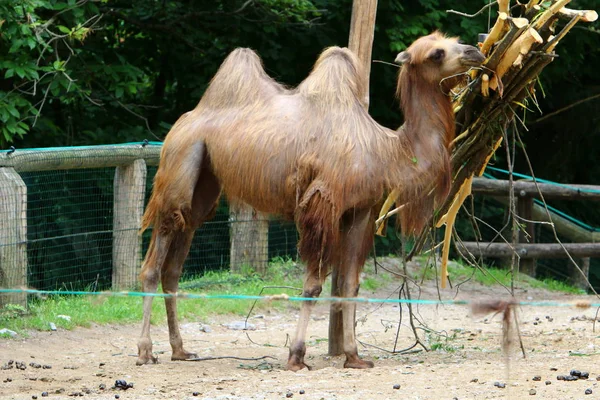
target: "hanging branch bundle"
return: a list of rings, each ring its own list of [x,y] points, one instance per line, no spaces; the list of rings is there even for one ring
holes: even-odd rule
[[[511,15],[509,0],[498,0],[499,11],[497,21],[480,47],[487,58],[482,69],[473,73],[474,82],[456,98],[454,105],[458,135],[452,144],[453,183],[449,196],[422,233],[418,237],[408,258],[421,251],[431,228],[446,223],[446,231],[452,231],[455,216],[471,189],[471,178],[482,174],[488,162],[502,141],[503,129],[515,117],[515,107],[522,107],[529,97],[535,100],[535,84],[540,73],[556,56],[555,47],[576,23],[596,21],[598,14],[591,10],[573,10],[565,7],[571,0],[554,0],[547,2],[532,0],[513,9],[518,15]],[[446,266],[451,234],[447,234],[444,243],[442,266],[442,287],[446,286],[447,276]],[[558,19],[568,19],[568,23],[557,31]]]

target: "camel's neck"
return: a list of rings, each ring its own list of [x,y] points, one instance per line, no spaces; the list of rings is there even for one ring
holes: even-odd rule
[[[426,153],[440,151],[442,146],[447,149],[455,134],[454,116],[450,99],[442,91],[439,85],[426,82],[419,78],[411,69],[401,72],[398,88],[405,122],[403,129],[413,148],[416,153],[424,153],[427,157],[432,155]]]

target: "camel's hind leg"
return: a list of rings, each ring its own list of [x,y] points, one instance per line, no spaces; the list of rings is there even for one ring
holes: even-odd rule
[[[173,210],[171,204],[152,204],[148,206],[156,207],[153,235],[140,276],[143,292],[156,293],[159,278],[162,280],[164,293],[177,293],[178,281],[196,228],[214,212],[220,193],[220,185],[210,169],[204,146],[201,142],[196,146],[192,146],[179,165],[178,171],[188,172],[186,176],[171,180],[176,184],[184,182],[190,185],[189,190],[182,190],[181,193],[188,193],[187,198],[177,198],[181,205],[187,203],[191,205],[189,212],[183,212],[179,209]],[[152,296],[144,297],[142,334],[138,342],[138,355],[137,365],[143,365],[150,361],[157,363],[157,358],[152,355],[152,342],[150,336],[150,323]],[[186,352],[183,348],[176,315],[176,298],[165,298],[171,344],[174,359],[188,358],[191,354]],[[155,185],[155,191],[158,186],[166,193],[174,188],[168,184]],[[181,227],[182,215],[188,216]],[[159,200],[166,197],[158,196]],[[168,170],[164,175],[170,175]]]
[[[342,253],[340,257],[340,263],[333,268],[338,268],[339,277],[342,283],[341,288],[341,296],[350,298],[358,296],[359,284],[359,277],[373,242],[373,229],[374,215],[372,209],[364,210],[351,210],[344,219],[342,231]],[[373,362],[363,360],[359,357],[356,343],[355,330],[356,302],[351,302],[342,302],[343,336],[344,341],[343,347],[346,357],[345,368],[370,368],[374,366]]]
[[[216,209],[220,193],[220,186],[216,178],[207,165],[203,170],[198,180],[194,194],[192,208],[193,225],[191,230],[180,234],[180,241],[174,240],[171,245],[172,257],[168,259],[164,265],[161,277],[163,290],[166,293],[177,294],[179,281],[183,268],[183,264],[188,253],[195,230],[205,221],[213,217]],[[177,317],[177,301],[175,297],[165,298],[170,343],[172,348],[172,360],[184,360],[197,357],[196,353],[191,353],[184,350]]]

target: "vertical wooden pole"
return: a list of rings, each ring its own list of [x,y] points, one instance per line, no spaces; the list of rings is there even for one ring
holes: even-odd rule
[[[142,257],[142,239],[138,232],[140,228],[144,207],[147,168],[144,159],[139,159],[126,166],[116,167],[114,182],[113,235],[113,258],[112,289],[117,290],[129,289],[135,287]]]
[[[230,268],[231,272],[236,273],[242,272],[242,267],[247,266],[253,268],[256,273],[263,276],[266,271],[268,262],[268,220],[265,215],[259,213],[247,204],[239,203],[231,203],[229,207],[230,213]]]
[[[354,0],[353,5],[348,48],[357,55],[363,67],[366,93],[364,93],[364,103],[368,109],[369,99],[369,83],[372,49],[374,35],[377,5],[377,0]],[[338,304],[331,304],[330,309],[329,338],[329,355],[339,355],[343,353],[343,324],[341,308]],[[331,295],[338,298],[341,294],[340,288],[345,278],[338,273],[338,268],[333,268]]]
[[[533,198],[519,194],[517,205],[517,215],[527,221],[521,220],[517,222],[520,224],[525,224],[525,229],[519,229],[519,238],[518,236],[519,243],[535,243],[535,225],[531,222],[526,222],[533,220]],[[532,277],[536,276],[536,259],[520,259],[520,271]]]
[[[584,258],[582,258],[579,265],[582,271],[585,276],[584,278],[580,272],[575,266],[576,265],[571,264],[570,272],[571,278],[575,287],[586,290],[590,289],[589,288],[588,283],[585,278],[588,278],[589,280],[590,260],[589,256]]]
[[[25,288],[27,284],[27,188],[24,182],[14,168],[0,168],[0,287],[12,289]],[[0,305],[9,304],[15,304],[27,307],[27,298],[26,294],[17,293],[0,296]]]

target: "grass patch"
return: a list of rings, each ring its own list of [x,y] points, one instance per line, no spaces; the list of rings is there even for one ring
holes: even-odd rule
[[[506,286],[510,286],[511,282],[511,274],[509,269],[503,269],[484,266],[482,269],[474,269],[470,266],[464,264],[460,261],[450,261],[448,264],[449,275],[453,278],[454,282],[461,281],[470,277],[475,281],[487,286],[499,284]],[[532,288],[543,289],[551,291],[557,291],[572,294],[585,294],[584,290],[575,287],[565,282],[547,278],[542,280],[538,280],[522,273],[518,273],[514,280],[521,285],[524,284]]]
[[[93,324],[122,324],[140,322],[143,314],[142,307],[143,299],[138,297],[53,295],[45,298],[38,298],[30,301],[28,310],[16,305],[10,305],[0,310],[0,328],[7,328],[16,332],[23,336],[27,336],[27,330],[35,330],[48,331],[52,322],[58,328],[71,329],[77,326],[89,327]],[[212,295],[223,294],[258,295],[265,286],[292,286],[301,288],[303,268],[292,260],[279,258],[273,260],[270,264],[265,277],[260,277],[247,267],[242,274],[233,274],[228,271],[208,272],[200,277],[193,277],[180,283],[180,292]],[[204,320],[208,315],[221,314],[247,315],[254,300],[211,299],[210,301],[199,299],[181,299],[177,302],[179,318],[184,319]],[[166,322],[166,313],[163,299],[158,298],[153,300],[151,324],[160,324]],[[289,303],[277,302],[264,303],[258,302],[255,309],[289,307]],[[286,293],[297,296],[297,291],[287,289],[267,289],[262,294]]]

